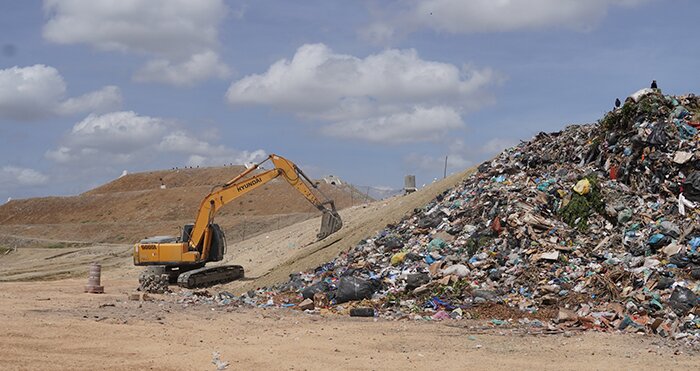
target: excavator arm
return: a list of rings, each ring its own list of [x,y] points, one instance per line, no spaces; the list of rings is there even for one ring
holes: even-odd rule
[[[270,154],[267,159],[253,166],[221,186],[215,187],[209,195],[204,198],[201,204],[188,242],[191,250],[200,250],[203,257],[208,256],[211,236],[209,227],[217,211],[226,204],[247,193],[256,189],[274,179],[281,176],[319,210],[323,213],[322,226],[317,238],[322,239],[342,228],[342,222],[336,210],[332,200],[320,201],[303,180],[305,180],[320,192],[313,182],[292,162],[280,156]],[[270,159],[276,168],[265,171],[259,174],[248,176]]]

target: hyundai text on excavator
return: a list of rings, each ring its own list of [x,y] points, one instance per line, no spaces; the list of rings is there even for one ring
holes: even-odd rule
[[[218,224],[214,224],[214,216],[220,208],[239,197],[258,188],[270,181],[281,176],[319,210],[323,213],[320,231],[316,236],[320,240],[339,230],[343,224],[333,201],[324,196],[325,200],[321,202],[306,183],[322,194],[316,185],[292,162],[280,156],[271,154],[263,161],[250,167],[239,175],[222,185],[216,186],[202,201],[194,223],[185,225],[181,237],[159,236],[144,239],[134,246],[134,264],[138,266],[150,266],[154,268],[161,268],[173,281],[176,276],[178,285],[187,288],[201,287],[235,280],[244,277],[244,270],[242,266],[236,265],[205,267],[205,263],[222,261],[226,248],[225,234]],[[274,169],[251,174],[269,160],[274,164]]]

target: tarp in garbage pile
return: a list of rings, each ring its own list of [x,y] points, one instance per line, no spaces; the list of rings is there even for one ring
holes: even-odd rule
[[[700,343],[700,309],[698,305],[700,270],[700,156],[697,129],[700,125],[700,99],[693,95],[665,96],[656,88],[635,93],[622,107],[610,112],[596,124],[570,126],[557,133],[542,133],[480,165],[477,172],[397,224],[391,225],[315,271],[296,274],[281,290],[303,293],[304,297],[330,307],[349,301],[371,299],[380,316],[391,318],[460,318],[476,307],[497,303],[531,315],[548,308],[559,314],[557,326],[646,332]]]

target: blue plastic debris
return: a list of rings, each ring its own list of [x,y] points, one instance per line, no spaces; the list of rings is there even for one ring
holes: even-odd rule
[[[678,128],[679,132],[681,138],[686,140],[691,139],[697,134],[697,129],[687,124],[683,120],[675,119],[674,122],[675,126]]]
[[[658,233],[650,236],[648,242],[646,242],[650,245],[655,245],[665,237],[665,235],[660,233]]]

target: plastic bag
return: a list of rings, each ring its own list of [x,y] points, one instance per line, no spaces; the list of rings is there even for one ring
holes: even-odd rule
[[[695,202],[700,202],[700,172],[696,171],[688,176],[685,180],[683,184],[684,188],[684,192],[683,193],[686,199]]]
[[[339,281],[337,290],[335,296],[335,300],[338,304],[346,302],[371,298],[373,293],[375,292],[377,288],[374,282],[369,281],[354,277],[342,277]]]
[[[591,189],[591,185],[589,181],[589,180],[584,178],[577,182],[577,183],[573,188],[573,190],[577,193],[581,195],[585,195],[589,193]]]

